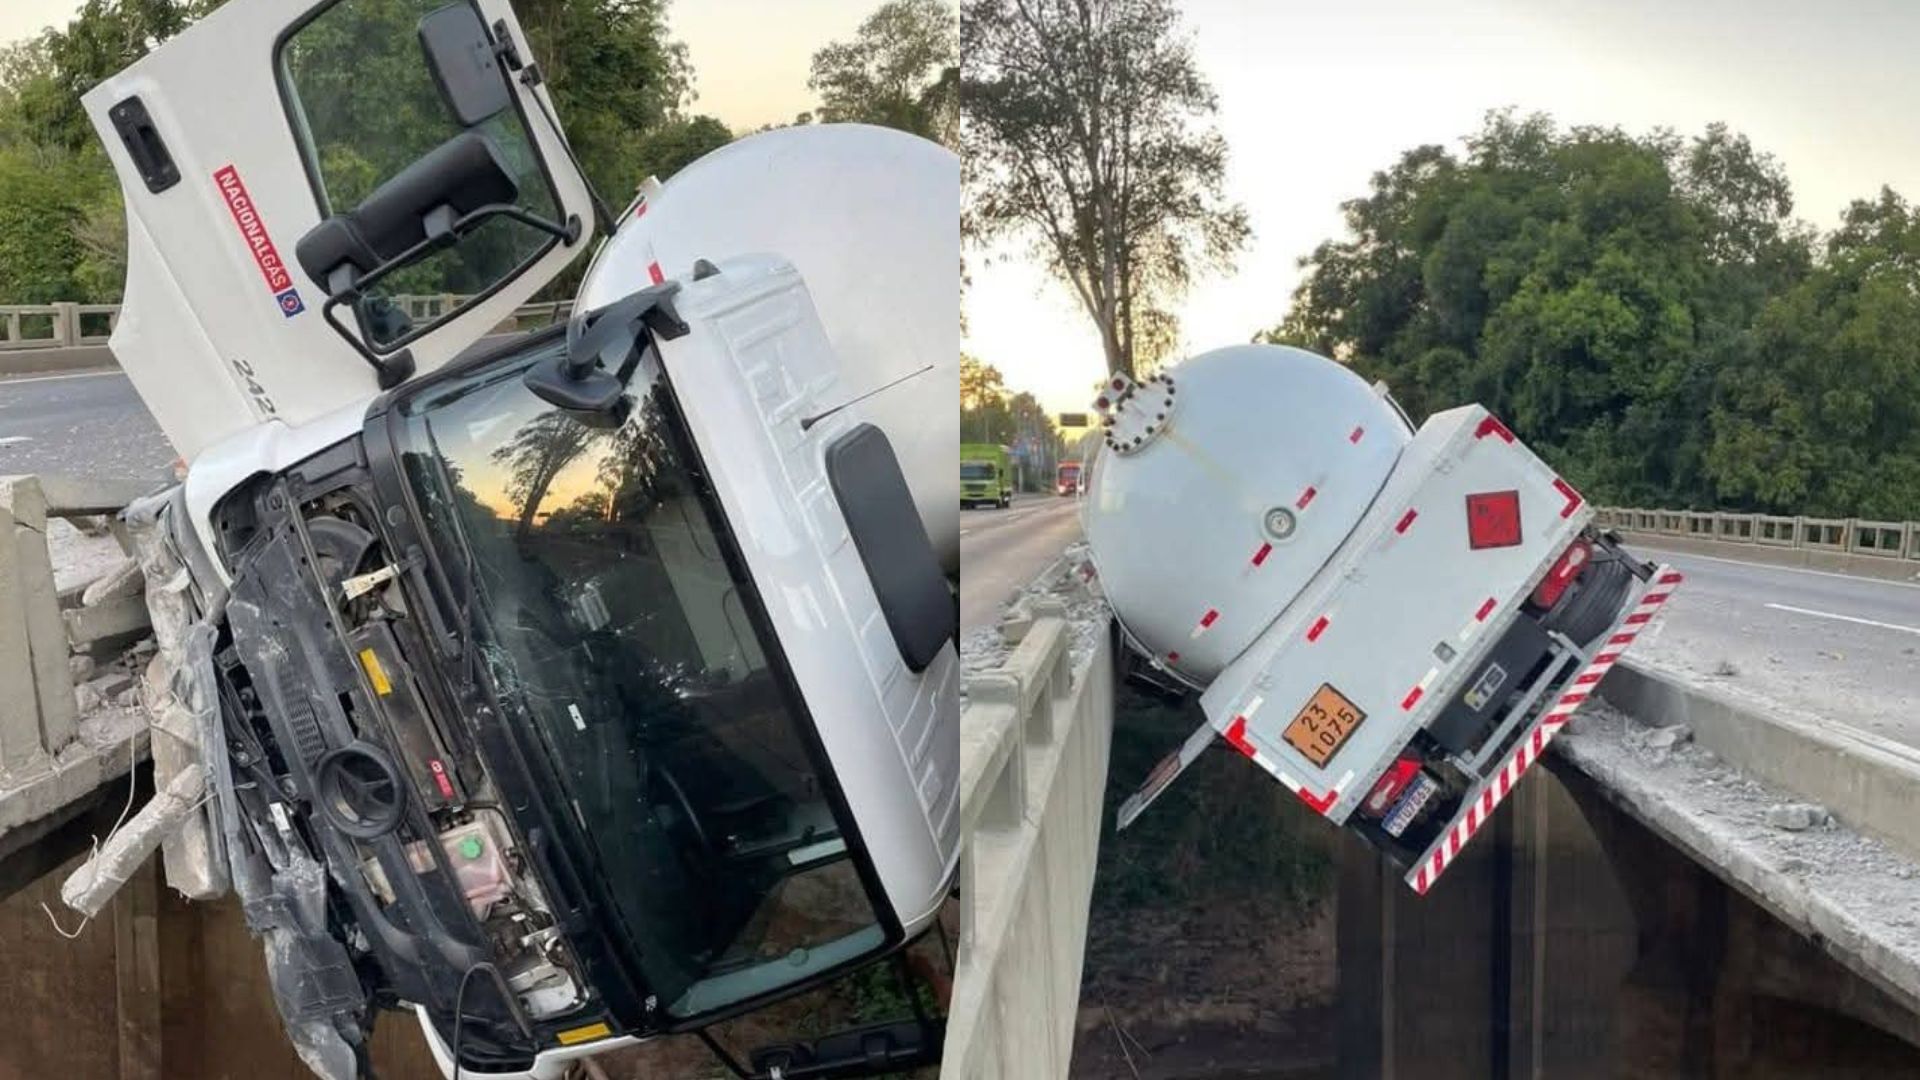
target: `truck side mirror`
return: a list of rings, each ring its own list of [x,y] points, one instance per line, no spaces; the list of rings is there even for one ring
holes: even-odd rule
[[[419,20],[417,30],[422,52],[444,101],[461,127],[472,128],[499,113],[511,104],[510,92],[492,41],[475,7],[463,0],[432,11]]]
[[[328,217],[298,241],[295,254],[303,270],[332,297],[344,294],[385,265],[404,258],[429,239],[448,237],[467,216],[487,208],[511,206],[520,192],[495,143],[484,134],[468,130],[446,141],[376,188],[356,208]]]

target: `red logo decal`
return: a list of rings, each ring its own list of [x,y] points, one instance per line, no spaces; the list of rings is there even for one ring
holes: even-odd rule
[[[260,269],[271,292],[278,294],[294,286],[291,276],[271,240],[255,206],[235,167],[230,164],[213,173],[223,199]]]

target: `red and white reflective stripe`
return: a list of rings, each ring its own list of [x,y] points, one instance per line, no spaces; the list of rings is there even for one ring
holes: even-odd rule
[[[1472,638],[1485,623],[1497,606],[1496,598],[1488,597],[1477,610],[1472,619],[1466,624],[1458,635],[1458,640],[1464,643]]]
[[[1190,634],[1190,640],[1196,639],[1213,626],[1219,618],[1219,610],[1210,608],[1206,611]]]
[[[1304,636],[1309,643],[1316,641],[1326,629],[1330,621],[1328,616],[1322,614],[1310,627]]]
[[[1562,478],[1555,477],[1552,484],[1567,502],[1560,513],[1561,518],[1569,518],[1584,502],[1583,496]]]
[[[1480,792],[1407,878],[1416,892],[1424,894],[1441,875],[1466,842],[1490,816],[1581,704],[1684,577],[1669,566],[1660,566],[1655,574],[1653,584],[1643,593],[1619,631],[1608,639],[1605,652],[1597,654],[1568,685],[1566,691],[1520,739],[1500,768],[1485,781]]]
[[[1394,529],[1395,534],[1404,534],[1411,526],[1418,516],[1418,511],[1410,507],[1399,520]]]
[[[1429,669],[1425,675],[1410,691],[1403,700],[1401,704],[1403,711],[1411,710],[1424,694],[1439,674],[1438,666]]]
[[[1256,568],[1262,565],[1273,550],[1272,544],[1270,543],[1263,543],[1260,548],[1256,550],[1250,561],[1252,566]]]
[[[665,279],[663,271],[660,265],[657,261],[651,261],[648,266],[648,271],[651,282],[656,285],[664,283]]]
[[[1303,510],[1311,503],[1317,494],[1317,488],[1309,484],[1303,491],[1296,501],[1296,509]]]
[[[1515,441],[1515,435],[1499,420],[1490,414],[1482,419],[1475,432],[1476,439],[1482,439],[1490,435],[1496,435],[1511,444]]]
[[[1356,426],[1349,435],[1348,441],[1353,444],[1358,444],[1364,436],[1364,426]]]

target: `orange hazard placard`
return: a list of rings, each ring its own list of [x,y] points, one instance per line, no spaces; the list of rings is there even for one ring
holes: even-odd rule
[[[1332,686],[1323,683],[1283,732],[1284,740],[1317,767],[1324,767],[1365,719],[1367,715]]]

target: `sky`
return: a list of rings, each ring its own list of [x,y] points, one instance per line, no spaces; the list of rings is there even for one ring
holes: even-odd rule
[[[1341,4],[1190,0],[1184,5],[1199,64],[1220,98],[1217,122],[1230,147],[1228,196],[1247,207],[1255,234],[1233,273],[1202,282],[1180,309],[1184,354],[1240,342],[1281,320],[1300,275],[1295,261],[1323,240],[1343,235],[1338,203],[1366,193],[1369,177],[1415,145],[1440,142],[1455,151],[1491,108],[1547,111],[1562,123],[1616,124],[1638,135],[1663,125],[1689,136],[1720,120],[1780,160],[1794,188],[1796,216],[1824,230],[1834,227],[1845,204],[1889,184],[1912,200],[1920,198],[1920,5],[1896,3],[1668,2],[1357,2]],[[973,256],[965,349],[1001,370],[1010,390],[1031,390],[1052,411],[1084,410],[1104,370],[1098,338],[1071,294],[1016,249]]]
[[[715,116],[734,130],[750,130],[772,122],[790,122],[796,113],[815,107],[815,97],[806,85],[812,53],[830,41],[846,39],[882,0],[676,0],[668,10],[672,36],[686,45],[695,73],[695,111]],[[0,44],[30,37],[51,26],[63,26],[82,5],[82,0],[0,0]]]

